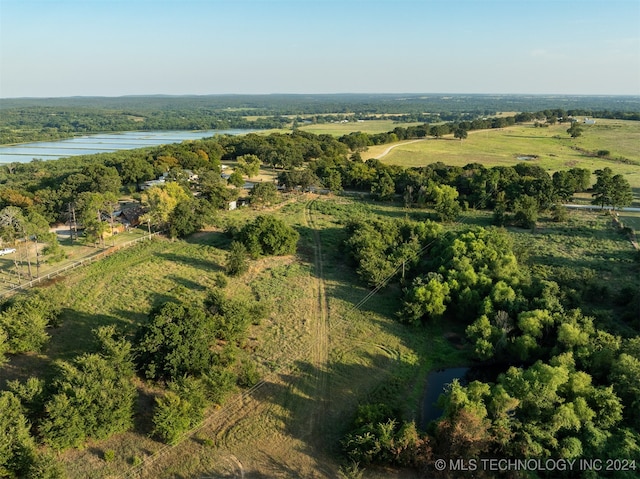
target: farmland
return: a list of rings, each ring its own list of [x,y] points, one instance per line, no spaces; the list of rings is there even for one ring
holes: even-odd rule
[[[487,166],[506,166],[525,161],[538,165],[550,172],[575,167],[587,168],[593,171],[607,166],[624,175],[635,189],[640,187],[640,129],[636,121],[598,120],[596,124],[585,127],[585,134],[573,140],[566,133],[567,125],[557,125],[544,128],[536,128],[532,125],[523,125],[506,128],[471,132],[466,140],[461,141],[448,137],[438,140],[431,138],[420,141],[408,141],[397,144],[385,155],[390,145],[381,145],[369,147],[363,154],[363,158],[379,158],[385,163],[404,167],[421,166],[440,161],[445,164],[463,166],[467,164],[477,162]],[[610,152],[607,159],[587,155],[585,152],[595,152],[599,150],[606,150]],[[536,157],[524,160],[517,157]]]

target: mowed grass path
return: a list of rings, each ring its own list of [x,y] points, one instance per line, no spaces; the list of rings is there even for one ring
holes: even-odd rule
[[[462,141],[454,139],[449,135],[441,139],[428,138],[423,140],[402,142],[392,145],[379,145],[370,147],[362,156],[366,159],[379,157],[391,146],[395,147],[380,158],[384,163],[406,167],[426,166],[431,163],[440,162],[450,165],[463,166],[470,163],[480,163],[488,167],[513,165],[525,161],[538,165],[551,173],[558,170],[579,167],[594,170],[609,167],[616,173],[623,174],[634,188],[640,188],[640,122],[616,120],[598,120],[595,125],[585,126],[583,135],[575,139],[570,138],[566,131],[568,124],[557,125],[546,128],[536,128],[532,125],[519,125],[502,129],[470,131],[467,139]],[[610,152],[609,159],[593,157],[584,153],[585,150],[591,152],[606,150]],[[517,159],[519,156],[537,156],[532,160]],[[630,163],[621,162],[619,158],[630,159]]]

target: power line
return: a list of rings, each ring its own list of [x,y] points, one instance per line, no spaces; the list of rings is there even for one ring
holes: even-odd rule
[[[231,410],[268,383],[275,376],[286,368],[291,366],[298,360],[308,355],[310,349],[301,349],[302,353],[292,357],[288,354],[288,360],[280,362],[286,353],[276,358],[279,364],[254,385],[227,402],[219,409],[213,412],[203,419],[198,425],[181,435],[178,442],[174,445],[165,444],[153,454],[142,460],[140,464],[136,465],[121,475],[121,477],[131,477],[135,474],[141,472],[149,465],[153,463],[166,453],[179,446],[181,442],[204,428],[215,419],[223,422],[231,417],[236,412]],[[335,324],[351,325],[345,318],[361,308],[373,297],[384,288],[391,279],[399,273],[406,259],[397,264],[392,271],[359,301],[346,310],[341,316],[330,322],[327,328],[327,335],[335,328]],[[430,248],[439,238],[435,237],[407,259],[413,260],[418,258]],[[314,199],[304,208],[309,215],[310,223],[312,223],[310,206],[318,199]],[[464,221],[457,221],[455,225],[463,225]],[[370,344],[365,341],[358,340],[359,343]],[[355,349],[355,346],[346,350],[348,351]],[[315,248],[314,254],[319,254]],[[341,337],[351,337],[346,334]],[[320,278],[323,282],[325,278]]]

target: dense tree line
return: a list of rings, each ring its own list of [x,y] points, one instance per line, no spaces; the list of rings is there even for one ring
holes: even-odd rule
[[[582,96],[540,97],[509,95],[397,95],[336,94],[332,95],[240,95],[185,97],[160,96],[156,97],[20,99],[3,99],[0,105],[0,144],[69,137],[75,134],[114,131],[183,129],[280,128],[291,122],[285,115],[311,115],[321,122],[326,115],[333,119],[343,115],[364,119],[374,115],[395,114],[403,115],[402,120],[426,122],[470,120],[474,118],[493,115],[499,111],[539,111],[554,107],[561,99],[567,110],[567,114],[597,116],[605,118],[638,119],[637,99],[633,97],[586,97]],[[258,117],[250,121],[246,117]]]
[[[151,110],[130,108],[116,110],[87,107],[58,107],[36,106],[38,107],[3,108],[0,123],[0,144],[7,144],[62,139],[82,134],[93,133],[131,131],[176,130],[274,129],[283,128],[291,122],[288,118],[272,114],[265,115],[263,111],[242,111],[208,110],[184,108]],[[245,118],[252,113],[262,116],[251,120]]]
[[[406,219],[387,220],[362,218],[350,221],[346,226],[346,230],[349,236],[344,245],[346,253],[354,261],[359,277],[370,286],[375,286],[386,281],[395,274],[409,273],[411,269],[417,265],[423,249],[441,233],[442,229],[439,224],[429,221],[419,222]]]
[[[0,173],[0,181],[5,187],[0,194],[0,207],[11,207],[31,224],[67,221],[71,212],[78,212],[87,241],[99,245],[113,229],[112,213],[118,196],[122,191],[138,192],[143,182],[164,175],[165,183],[143,192],[142,202],[148,213],[144,219],[148,226],[167,231],[173,237],[186,236],[214,220],[215,212],[237,197],[238,187],[259,171],[260,165],[281,169],[278,179],[280,186],[289,190],[323,187],[331,191],[356,190],[369,192],[375,198],[383,201],[401,197],[407,207],[432,207],[441,221],[453,221],[465,207],[494,209],[496,224],[514,223],[526,227],[534,225],[538,213],[550,209],[555,203],[568,201],[574,193],[590,188],[590,171],[580,168],[556,172],[551,176],[539,166],[523,163],[510,167],[487,168],[479,164],[452,167],[437,163],[425,167],[404,169],[386,165],[377,160],[361,161],[359,150],[371,145],[404,139],[453,134],[462,139],[468,130],[476,128],[498,128],[520,121],[543,118],[547,121],[564,119],[565,111],[556,109],[507,117],[483,118],[455,123],[398,127],[389,132],[373,135],[357,132],[338,138],[328,135],[315,135],[298,130],[288,134],[225,136],[152,148],[45,162],[7,165]],[[614,175],[604,168],[596,185],[595,200],[600,205],[624,206],[631,201],[629,183],[620,175]],[[238,166],[229,180],[236,188],[230,188],[220,175],[221,161],[235,161]],[[258,187],[252,197],[253,204],[272,202],[276,193]],[[53,258],[57,250],[55,244],[48,244]]]
[[[588,290],[578,304],[566,288],[519,263],[507,232],[497,229],[472,228],[462,232],[439,235],[409,273],[398,318],[402,321],[414,324],[455,321],[466,325],[466,336],[480,369],[488,366],[500,372],[491,380],[474,380],[465,386],[456,380],[440,401],[445,413],[426,431],[417,431],[412,422],[402,422],[399,414],[380,404],[361,406],[351,432],[343,439],[344,451],[350,459],[365,465],[372,462],[428,467],[433,457],[474,458],[484,457],[572,459],[594,457],[640,462],[640,412],[638,408],[640,365],[638,335],[623,337],[606,331],[576,306],[586,304]],[[616,477],[635,477],[636,471],[631,470]],[[638,309],[633,300],[625,307]]]

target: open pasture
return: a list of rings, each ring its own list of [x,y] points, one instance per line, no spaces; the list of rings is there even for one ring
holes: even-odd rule
[[[466,140],[460,141],[448,135],[441,139],[427,138],[422,140],[399,142],[395,144],[373,146],[363,153],[363,159],[380,158],[384,163],[406,167],[424,166],[436,162],[461,166],[474,162],[481,163],[488,167],[513,165],[525,161],[538,165],[551,173],[558,170],[579,167],[594,170],[609,167],[616,173],[624,174],[634,188],[640,187],[640,122],[616,120],[598,120],[596,124],[585,126],[583,135],[572,140],[566,132],[568,125],[556,125],[545,128],[537,128],[530,124],[491,130],[470,131]],[[608,157],[602,158],[590,155],[600,150],[610,151]]]
[[[339,245],[344,237],[344,220],[363,210],[371,214],[404,214],[390,205],[361,204],[348,200],[300,196],[273,212],[297,229],[300,235],[297,255],[262,258],[252,262],[249,271],[241,277],[229,278],[224,293],[233,298],[251,298],[264,304],[271,314],[251,328],[247,342],[239,353],[255,362],[265,383],[252,395],[238,396],[220,409],[213,407],[205,424],[176,447],[167,447],[149,436],[151,410],[158,387],[139,380],[140,399],[135,429],[79,450],[67,450],[59,456],[70,478],[134,477],[152,478],[256,475],[260,477],[288,477],[295,472],[301,477],[335,478],[340,460],[336,449],[360,401],[403,397],[399,404],[410,418],[423,386],[419,378],[432,368],[465,362],[466,352],[456,349],[443,337],[444,328],[438,324],[417,333],[394,320],[399,289],[394,286],[371,296],[351,267],[345,264]],[[0,388],[8,379],[24,379],[33,374],[49,376],[56,360],[67,360],[96,348],[91,330],[112,323],[131,338],[152,308],[180,295],[201,298],[215,285],[223,269],[229,240],[220,230],[207,230],[182,241],[153,240],[120,252],[59,279],[56,285],[70,292],[62,310],[62,327],[50,331],[51,341],[41,353],[18,356],[0,369]],[[245,209],[225,213],[229,222],[241,224],[261,212]],[[115,451],[115,458],[105,461],[105,451]]]
[[[420,125],[423,123],[409,123],[397,122],[391,119],[380,119],[378,120],[368,120],[356,122],[336,123],[327,123],[303,125],[298,129],[315,134],[327,134],[339,136],[355,132],[361,132],[369,134],[385,133],[391,131],[398,126],[405,127]]]

